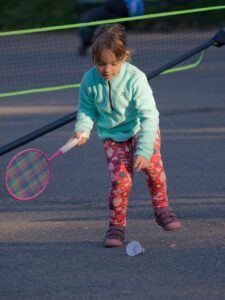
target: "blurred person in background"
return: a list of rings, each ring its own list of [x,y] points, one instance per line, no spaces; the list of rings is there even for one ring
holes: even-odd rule
[[[106,0],[105,3],[100,6],[94,8],[89,10],[82,15],[80,21],[83,22],[87,22],[117,18],[129,17],[142,15],[144,11],[144,7],[143,0]],[[82,56],[86,54],[87,50],[92,44],[92,40],[96,26],[88,26],[84,27],[81,27],[79,31],[81,42],[79,46],[79,54]]]

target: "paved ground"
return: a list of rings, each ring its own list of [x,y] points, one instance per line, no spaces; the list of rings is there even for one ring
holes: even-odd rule
[[[47,192],[37,200],[30,203],[17,203],[6,194],[3,182],[4,169],[10,158],[17,150],[1,157],[0,174],[1,189],[0,194],[0,300],[79,299],[174,299],[202,299],[206,300],[225,299],[225,240],[224,236],[225,196],[224,170],[225,160],[225,86],[225,51],[221,49],[210,49],[203,64],[195,70],[156,78],[151,83],[161,115],[161,122],[164,160],[168,176],[168,186],[171,203],[182,220],[183,229],[176,233],[164,233],[154,221],[145,184],[143,174],[136,174],[135,181],[130,200],[126,241],[139,240],[146,249],[145,254],[130,258],[125,253],[125,247],[118,249],[104,249],[101,244],[107,225],[107,204],[108,176],[101,143],[94,132],[87,146],[72,151],[54,163],[54,176]],[[44,94],[1,100],[0,139],[2,145],[13,140],[70,112],[76,104],[76,94],[72,91],[58,93]],[[37,147],[50,154],[63,144],[70,134],[74,124],[70,124],[23,147]],[[32,114],[27,110],[27,106],[36,107]],[[50,107],[58,107],[58,111],[50,112]],[[18,110],[23,105],[24,111]]]

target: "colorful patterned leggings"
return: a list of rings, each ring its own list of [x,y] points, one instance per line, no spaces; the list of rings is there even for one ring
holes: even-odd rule
[[[112,225],[126,226],[126,215],[128,204],[128,196],[132,187],[133,177],[133,155],[136,148],[138,137],[137,136],[125,142],[116,142],[108,138],[104,143],[104,149],[107,159],[111,185],[109,195],[109,224]],[[149,167],[144,170],[148,189],[150,193],[153,208],[159,208],[168,206],[167,188],[166,177],[161,157],[160,148],[161,142],[160,135],[160,131],[158,130],[153,154],[150,160]]]

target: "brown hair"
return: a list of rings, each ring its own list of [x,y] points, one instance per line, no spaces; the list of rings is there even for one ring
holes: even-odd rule
[[[93,43],[91,49],[92,59],[94,63],[98,62],[100,58],[102,50],[104,49],[108,49],[112,51],[114,53],[118,60],[128,59],[129,55],[129,51],[126,47],[126,35],[125,28],[121,25],[115,24],[117,25],[104,25],[96,28],[94,36],[93,39]]]

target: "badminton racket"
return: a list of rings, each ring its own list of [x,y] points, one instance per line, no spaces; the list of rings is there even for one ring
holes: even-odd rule
[[[6,189],[10,196],[17,200],[23,201],[35,199],[43,193],[47,187],[50,181],[52,175],[51,164],[54,159],[58,158],[68,151],[72,148],[75,147],[82,137],[87,137],[83,133],[79,139],[75,138],[69,140],[67,143],[54,153],[51,157],[47,157],[45,153],[37,149],[27,149],[20,152],[13,157],[8,164],[6,168],[5,177],[5,181]]]

